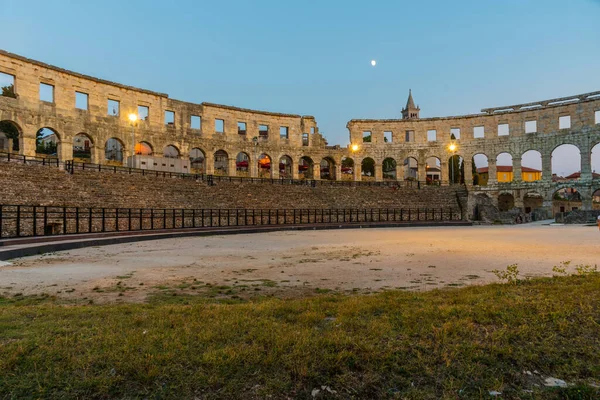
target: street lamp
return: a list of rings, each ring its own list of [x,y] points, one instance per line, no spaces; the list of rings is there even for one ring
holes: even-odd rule
[[[452,182],[454,185],[454,157],[457,149],[457,145],[453,142],[452,141],[448,147],[448,148],[452,154],[451,161],[451,172]]]
[[[128,118],[131,124],[132,128],[131,135],[132,145],[131,150],[132,148],[131,159],[131,165],[129,166],[133,167],[134,162],[135,148],[135,142],[134,133],[135,125],[137,121],[138,117],[137,114],[132,113],[128,115]]]
[[[353,144],[352,146],[351,144],[351,148],[352,152],[354,152],[358,151],[359,147],[357,144]]]

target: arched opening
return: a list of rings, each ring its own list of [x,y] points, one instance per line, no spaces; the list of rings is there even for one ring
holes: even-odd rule
[[[418,162],[415,158],[411,157],[409,157],[404,160],[404,180],[415,181],[417,181],[418,177]]]
[[[498,207],[499,211],[508,211],[514,208],[514,202],[515,204],[514,196],[508,193],[504,193],[499,195],[498,200]]]
[[[19,143],[22,131],[18,125],[12,121],[8,120],[3,120],[5,121],[0,121],[0,151],[9,151],[9,139],[12,140],[12,151],[17,153],[20,149],[20,145]]]
[[[450,157],[448,164],[449,184],[464,184],[464,165],[463,158],[459,155],[454,155]]]
[[[473,185],[487,186],[489,178],[489,164],[487,155],[480,153],[474,155],[472,160],[473,170]]]
[[[311,158],[307,156],[304,156],[300,158],[298,166],[299,179],[313,179],[313,162]]]
[[[140,142],[135,145],[135,155],[150,156],[153,154],[153,147],[147,142]]]
[[[562,188],[556,191],[553,195],[553,214],[560,212],[567,212],[575,210],[581,209],[582,205],[582,198],[580,193],[576,189],[569,187],[565,188]]]
[[[531,193],[527,193],[523,198],[523,202],[524,212],[529,214],[538,209],[543,208],[543,196],[537,193],[533,192]]]
[[[190,157],[190,168],[193,173],[201,174],[205,174],[206,169],[205,158],[206,160],[205,154],[201,149],[197,148],[193,148],[190,152],[189,159]]]
[[[214,153],[214,175],[228,175],[228,153],[223,150],[219,150]]]
[[[106,164],[122,165],[123,161],[124,147],[123,143],[118,139],[113,137],[108,139],[105,144],[105,160]]]
[[[351,158],[347,157],[343,157],[341,161],[341,179],[344,180],[353,180],[354,170],[354,160]]]
[[[579,148],[577,146],[570,144],[564,144],[555,148],[552,154],[551,165],[552,163],[552,181],[566,181],[579,179],[581,174],[581,157]]]
[[[506,152],[498,154],[496,160],[496,164],[497,182],[500,183],[512,182],[514,177],[513,170],[513,158],[511,154]]]
[[[592,178],[595,179],[600,179],[600,143],[598,143],[592,148],[591,155],[591,162]]]
[[[595,210],[600,210],[600,189],[598,189],[592,193],[592,209]]]
[[[47,127],[43,127],[37,131],[36,136],[36,152],[38,156],[57,158],[58,156],[60,142],[60,138],[57,132],[52,128]]]
[[[163,150],[163,157],[166,158],[172,158],[176,159],[180,157],[180,153],[176,146],[171,145],[167,145]]]
[[[392,158],[389,157],[384,159],[382,165],[383,179],[386,180],[397,180],[397,169],[396,171],[397,164],[396,160]]]
[[[521,178],[523,182],[531,182],[540,181],[542,178],[542,157],[540,152],[535,150],[530,150],[522,154],[521,162],[522,168],[521,174]]]
[[[375,162],[372,158],[368,157],[367,157],[362,160],[361,165],[361,170],[362,180],[368,181],[369,180],[375,180]]]
[[[79,133],[74,137],[73,142],[73,152],[72,156],[73,160],[81,162],[91,162],[92,156],[92,152],[93,142],[91,138],[85,133]]]
[[[321,160],[320,165],[320,173],[321,179],[328,180],[335,180],[335,163],[333,159],[329,157],[326,157]]]
[[[428,185],[433,184],[439,184],[441,180],[441,160],[438,158],[433,156],[426,159],[426,182]]]
[[[248,154],[244,152],[241,152],[237,154],[236,159],[236,175],[238,176],[245,177],[249,176],[250,158]]]
[[[281,178],[285,178],[290,179],[293,177],[293,163],[291,157],[285,155],[280,158],[279,163],[279,174]]]
[[[271,176],[271,164],[272,166],[271,158],[270,156],[264,153],[259,156],[258,161],[258,176],[261,178],[270,178]]]

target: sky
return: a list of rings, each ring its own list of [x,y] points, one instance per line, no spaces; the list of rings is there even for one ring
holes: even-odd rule
[[[349,141],[346,123],[352,118],[399,118],[410,88],[423,117],[478,113],[482,108],[527,102],[600,90],[600,0],[409,1],[306,0],[300,3],[269,0],[241,1],[177,1],[131,0],[126,2],[46,0],[0,0],[0,48],[28,57],[82,73],[142,88],[168,93],[171,98],[199,103],[204,101],[255,109],[315,116],[321,131],[330,143],[346,145]],[[600,161],[593,167],[600,172]],[[377,59],[375,68],[369,62]]]

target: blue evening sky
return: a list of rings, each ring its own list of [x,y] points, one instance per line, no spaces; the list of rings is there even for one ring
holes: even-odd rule
[[[364,1],[307,0],[300,2],[266,0],[244,1],[176,1],[132,0],[123,2],[0,0],[0,48],[72,70],[139,87],[167,93],[173,98],[197,103],[204,101],[272,111],[314,115],[330,144],[348,144],[347,121],[353,118],[399,118],[410,87],[423,117],[476,113],[482,108],[544,99],[600,90],[600,0],[576,0]],[[370,59],[377,59],[377,67],[370,67]]]

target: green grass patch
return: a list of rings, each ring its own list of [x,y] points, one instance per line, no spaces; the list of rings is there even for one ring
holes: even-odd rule
[[[500,284],[418,292],[392,290],[370,295],[325,294],[310,298],[291,300],[258,298],[243,302],[234,298],[218,303],[201,296],[159,292],[146,304],[83,305],[58,303],[49,296],[0,298],[0,399],[143,398],[261,399],[312,398],[312,389],[321,389],[320,398],[347,399],[453,399],[490,398],[489,391],[501,391],[503,399],[599,399],[600,393],[592,384],[600,382],[600,275],[592,275],[523,280],[515,284]],[[532,385],[522,371],[535,371],[567,381],[571,387],[549,389]]]

